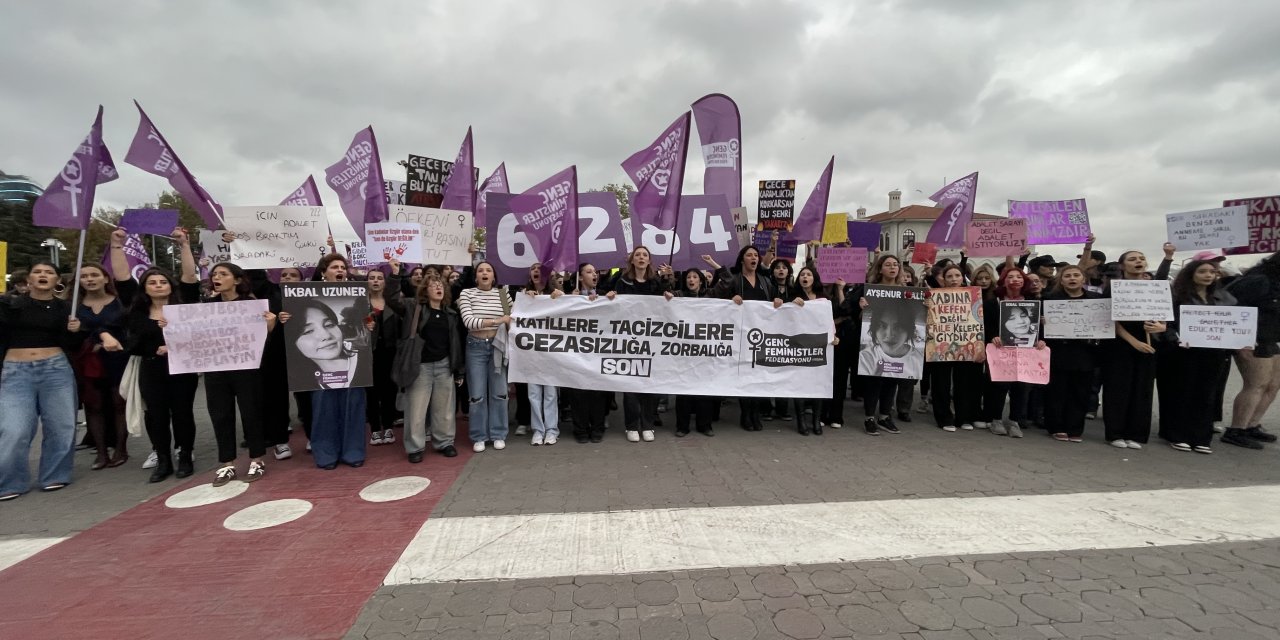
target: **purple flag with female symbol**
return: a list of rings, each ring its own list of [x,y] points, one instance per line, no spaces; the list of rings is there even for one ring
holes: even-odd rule
[[[636,185],[637,191],[632,201],[631,213],[641,225],[651,225],[659,229],[674,229],[678,217],[691,119],[690,111],[678,118],[651,144],[629,157],[621,165]]]
[[[799,214],[795,219],[790,235],[799,242],[806,242],[812,240],[821,240],[822,232],[824,227],[829,199],[830,187],[834,165],[834,155],[829,162]]]
[[[966,229],[973,218],[979,172],[975,172],[944,187],[929,198],[945,210],[935,221],[928,233],[926,241],[934,244],[941,248],[960,248],[964,246]]]
[[[475,195],[476,191],[472,136],[472,130],[469,126],[467,133],[457,155],[452,168],[443,185],[441,208],[446,209],[465,211],[471,211],[475,215]]]
[[[36,226],[75,229],[85,229],[89,226],[97,185],[116,180],[118,176],[110,155],[102,139],[102,125],[103,107],[99,106],[96,118],[88,134],[61,170],[34,204],[33,221]]]
[[[578,239],[577,184],[576,166],[571,166],[511,199],[510,204],[511,211],[515,214],[519,230],[524,232],[538,261],[556,271],[573,271],[577,269],[578,255]]]
[[[357,237],[365,237],[365,223],[386,221],[388,217],[388,207],[383,193],[384,185],[377,144],[373,130],[370,126],[359,131],[341,160],[326,169],[326,181],[333,190],[338,193],[340,204]]]
[[[313,176],[309,175],[302,185],[280,202],[280,206],[323,206],[319,192]]]
[[[210,229],[217,229],[222,227],[221,206],[202,188],[145,113],[139,103],[135,100],[140,116],[140,122],[124,161],[154,175],[165,177],[169,183],[196,211]]]
[[[692,104],[692,112],[697,125],[704,162],[704,194],[724,194],[730,208],[742,207],[742,170],[740,146],[741,134],[740,114],[736,103],[726,95],[717,93],[705,96]]]

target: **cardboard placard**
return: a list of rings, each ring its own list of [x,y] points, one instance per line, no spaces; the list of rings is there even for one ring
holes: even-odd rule
[[[937,259],[938,248],[936,244],[925,242],[916,242],[912,253],[911,262],[917,264],[932,265]]]
[[[1014,347],[997,347],[992,344],[986,345],[987,363],[992,382],[1020,382],[1041,385],[1049,384],[1051,351],[1048,347],[1041,349],[1022,349]]]
[[[287,206],[244,207],[224,207],[223,217],[227,228],[235,234],[235,239],[231,244],[231,261],[244,269],[271,269],[314,266],[318,258],[326,252],[329,232],[325,207]]]
[[[366,223],[366,241],[364,247],[366,259],[371,258],[371,264],[386,264],[393,258],[404,263],[422,264],[422,230],[420,225],[410,222],[399,223],[390,222],[386,223]]]
[[[831,284],[842,278],[848,284],[864,283],[867,269],[868,252],[865,248],[857,247],[824,247],[819,250],[815,264],[822,283]]]
[[[1174,321],[1170,282],[1166,280],[1113,280],[1110,282],[1112,299],[1112,320],[1117,321]]]
[[[790,230],[793,222],[795,194],[795,180],[760,180],[759,185],[757,231]]]
[[[1249,240],[1249,207],[1242,205],[1236,206],[1168,214],[1166,220],[1168,241],[1180,250],[1220,249],[1242,245]]]
[[[1027,225],[1025,219],[1017,218],[1000,218],[1002,219],[972,220],[966,228],[965,248],[968,255],[974,257],[1003,257],[1020,255],[1027,246]]]
[[[165,305],[162,310],[167,325],[163,330],[168,353],[169,374],[193,373],[255,369],[260,366],[268,331],[264,316],[268,311],[268,301],[264,299],[196,304],[179,304]]]
[[[981,292],[977,287],[931,289],[928,301],[928,336],[925,353],[927,362],[974,362],[984,348],[984,328]]]
[[[145,234],[167,236],[171,235],[178,224],[179,210],[163,209],[126,209],[118,225],[129,234]]]
[[[1090,233],[1090,223],[1085,199],[1053,201],[1021,201],[1009,200],[1008,205],[1009,217],[1027,219],[1027,242],[1031,244],[1069,244],[1086,242]]]
[[[849,239],[848,235],[847,214],[843,213],[828,213],[824,220],[824,226],[821,238],[821,244],[830,245],[848,243]]]
[[[418,225],[421,230],[421,260],[416,262],[423,264],[437,264],[455,266],[471,264],[471,258],[467,250],[473,236],[473,218],[470,212],[410,206],[390,206],[389,211],[389,221],[395,223],[413,223]]]
[[[1194,347],[1235,350],[1255,347],[1257,340],[1257,326],[1258,310],[1253,307],[1181,305],[1179,309],[1179,340],[1190,347]]]
[[[1115,326],[1112,316],[1112,301],[1108,298],[1081,298],[1069,300],[1047,300],[1043,302],[1044,330],[1044,337],[1052,339],[1111,339],[1115,337]]]
[[[851,221],[847,223],[847,230],[848,240],[851,246],[862,247],[873,251],[880,245],[881,228],[880,223],[864,221]]]
[[[1039,300],[1000,300],[999,305],[1000,314],[999,323],[999,336],[1004,347],[1033,348],[1039,337],[1041,307]]]

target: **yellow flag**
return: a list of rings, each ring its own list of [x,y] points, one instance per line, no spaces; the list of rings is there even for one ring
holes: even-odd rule
[[[830,213],[825,216],[822,238],[822,244],[827,245],[848,243],[847,213]]]

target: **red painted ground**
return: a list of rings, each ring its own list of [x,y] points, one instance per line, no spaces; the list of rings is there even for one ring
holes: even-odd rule
[[[0,638],[235,638],[341,638],[472,454],[468,443],[458,442],[459,456],[451,460],[429,452],[422,464],[408,464],[401,443],[369,448],[369,459],[362,468],[316,469],[300,436],[295,439],[295,456],[287,461],[268,460],[267,475],[236,498],[212,505],[180,510],[163,506],[168,495],[212,480],[212,473],[195,476],[167,493],[0,572]],[[287,498],[303,498],[314,505],[310,512],[295,522],[256,531],[232,532],[221,526],[224,518],[252,504]],[[405,500],[371,504],[358,496],[360,489],[380,479],[417,474],[432,480],[426,491]],[[465,421],[459,420],[459,434],[466,434]],[[238,470],[243,478],[245,460]]]

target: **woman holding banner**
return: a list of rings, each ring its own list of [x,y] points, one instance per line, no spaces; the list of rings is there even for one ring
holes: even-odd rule
[[[969,361],[935,361],[926,364],[925,371],[930,378],[930,405],[937,427],[952,433],[958,429],[971,430],[980,419],[981,402],[977,383],[983,376],[981,363],[985,360],[985,353],[980,350],[968,355]],[[953,263],[941,269],[935,281],[939,286],[935,289],[959,289],[965,286],[964,270],[958,265]],[[929,332],[933,337],[936,328],[930,325]],[[933,305],[937,302],[930,296],[928,304]],[[981,305],[980,300],[973,300],[975,304]]]
[[[1183,305],[1208,306],[1234,306],[1235,298],[1217,286],[1217,264],[1207,260],[1192,260],[1183,266],[1172,286],[1175,320],[1169,324],[1164,337],[1169,344],[1158,351],[1158,379],[1159,395],[1162,400],[1160,416],[1160,436],[1170,442],[1172,448],[1179,451],[1212,454],[1215,393],[1205,393],[1205,380],[1216,380],[1221,370],[1229,366],[1230,350],[1190,347],[1179,338],[1178,329]]]
[[[508,429],[506,364],[502,353],[494,350],[493,340],[500,328],[510,324],[511,299],[505,290],[497,285],[495,271],[492,264],[482,260],[474,266],[475,287],[462,290],[458,304],[461,318],[469,333],[466,339],[466,378],[469,396],[469,433],[474,452],[483,452],[488,441],[499,451],[505,448]]]
[[[671,271],[671,266],[663,265],[659,271],[652,266],[650,251],[641,244],[631,251],[627,258],[626,264],[606,293],[607,299],[612,300],[618,295],[662,295],[664,291],[661,274]],[[654,440],[654,427],[657,420],[658,395],[646,393],[623,393],[624,424],[627,440],[631,442],[650,442]]]
[[[43,491],[56,491],[68,485],[72,477],[77,404],[74,373],[65,352],[82,342],[81,321],[73,316],[71,304],[56,298],[55,287],[60,282],[55,265],[41,259],[31,266],[28,277],[28,289],[25,295],[0,297],[0,333],[6,337],[7,345],[0,382],[0,413],[6,418],[0,422],[0,501],[15,499],[30,489],[28,461],[32,441],[39,425],[43,432],[38,482]]]
[[[557,444],[559,434],[559,399],[558,388],[553,385],[545,385],[531,382],[523,385],[517,384],[517,390],[524,388],[533,434],[531,440],[533,446]],[[541,264],[534,264],[529,268],[530,279],[523,291],[527,296],[549,295],[553,299],[563,295],[563,291],[552,284],[553,278],[544,278]],[[520,430],[524,425],[520,424],[515,435],[522,435]]]
[[[870,334],[871,342],[862,346],[859,359],[874,357],[871,353],[886,354],[891,357],[908,357],[915,349],[916,332],[914,316],[896,310],[893,315],[885,314],[871,320]],[[896,397],[902,379],[861,375],[864,403],[864,431],[869,435],[878,436],[882,427],[886,433],[895,434],[900,432],[893,419]],[[868,272],[867,284],[894,286],[903,286],[907,279],[896,256],[887,253],[879,255]],[[865,297],[861,297],[858,304],[864,312],[871,305]],[[904,372],[909,365],[903,360]],[[922,374],[918,369],[914,375]]]
[[[746,246],[740,250],[732,269],[726,269],[718,264],[709,254],[701,257],[715,272],[715,276],[718,282],[712,293],[717,297],[731,299],[737,304],[741,304],[744,300],[766,301],[772,300],[775,308],[780,307],[783,301],[778,292],[769,273],[761,268],[761,257],[758,249],[753,246]],[[766,409],[766,401],[753,397],[739,397],[740,413],[740,425],[744,430],[759,431],[763,429],[761,412]]]
[[[236,461],[238,456],[236,432],[236,409],[238,405],[245,440],[248,445],[250,461],[245,478],[245,482],[253,482],[261,478],[265,472],[264,456],[266,447],[263,430],[262,392],[263,384],[260,369],[206,372],[204,378],[207,404],[217,443],[220,466],[215,473],[214,486],[223,486],[236,478]],[[232,301],[252,298],[249,280],[240,266],[227,262],[214,264],[210,272],[213,295],[202,302]],[[174,235],[181,249],[181,282],[179,286],[181,297],[185,300],[201,300],[199,277],[187,234],[179,229]],[[276,324],[276,316],[268,311],[265,315],[269,334]],[[163,458],[164,451],[156,451]]]
[[[1166,331],[1166,323],[1158,321],[1121,321],[1116,323],[1116,336],[1106,348],[1103,387],[1103,414],[1106,439],[1113,447],[1139,449],[1149,440],[1156,369],[1156,350],[1151,340]],[[1127,251],[1119,257],[1120,278],[1128,280],[1148,279],[1146,257],[1141,251]],[[1109,296],[1110,283],[1106,289]]]
[[[1098,365],[1098,343],[1094,340],[1070,339],[1045,339],[1046,344],[1052,349],[1049,382],[1043,395],[1045,427],[1055,440],[1076,443],[1081,442],[1090,406],[1094,371]],[[1054,289],[1042,298],[1047,301],[1099,299],[1102,295],[1086,289],[1087,275],[1078,265],[1063,266],[1058,273]]]
[[[822,409],[823,401],[815,398],[797,398],[793,399],[797,430],[800,435],[805,436],[811,434],[822,435],[823,429],[820,413]],[[815,267],[805,266],[798,271],[795,281],[794,300],[797,305],[803,306],[804,302],[827,298]],[[836,290],[841,301],[843,300],[843,290],[845,283],[842,278],[836,281]],[[832,331],[834,348],[839,348],[840,340],[836,333],[833,322]]]
[[[785,259],[774,259],[768,268],[772,278],[771,282],[776,292],[776,296],[787,302],[799,299],[800,295],[793,272],[792,264]],[[772,417],[784,421],[790,421],[792,400],[784,397],[778,397],[764,400],[764,408],[762,412],[762,419],[771,419],[769,409],[772,408]]]
[[[567,389],[570,397],[575,440],[579,443],[597,443],[602,442],[612,392],[605,392],[593,389]],[[572,293],[576,295],[586,296],[589,300],[596,300],[599,290],[599,282],[600,274],[591,263],[581,263],[578,269],[575,288]]]
[[[683,437],[689,434],[689,424],[691,416],[695,419],[696,431],[707,436],[714,436],[713,426],[714,415],[720,399],[716,397],[690,394],[681,394],[676,396],[676,437]],[[674,297],[687,298],[702,298],[709,297],[711,292],[704,274],[696,268],[689,268],[681,275],[679,289],[674,293],[668,292],[664,295],[669,300]]]
[[[1023,437],[1022,427],[1028,416],[1029,385],[1021,382],[997,382],[988,378],[987,394],[984,400],[984,419],[993,434],[1018,438]],[[1020,267],[1006,267],[998,279],[994,299],[984,302],[984,323],[987,342],[999,348],[1006,346],[1001,337],[1002,332],[1008,331],[1001,321],[1001,301],[1024,301],[1025,276]],[[1039,328],[1038,323],[1031,328],[1035,331],[1034,348],[1043,349],[1046,343],[1039,339]],[[1009,419],[1003,420],[1006,398],[1009,405]],[[1018,345],[1007,345],[1014,348]]]
[[[104,268],[97,264],[84,264],[80,270],[81,300],[76,312],[86,338],[75,355],[74,363],[80,399],[84,407],[87,429],[97,449],[97,458],[91,466],[93,470],[123,465],[128,459],[127,446],[128,435],[124,399],[120,396],[119,387],[128,358],[123,349],[125,308]],[[108,458],[107,452],[108,444],[114,445],[114,455]],[[126,279],[130,281],[127,263],[123,262]]]

